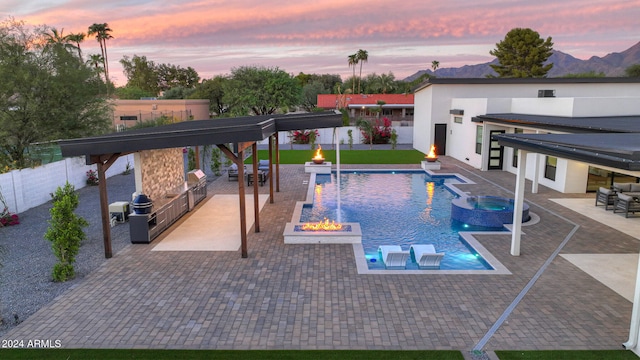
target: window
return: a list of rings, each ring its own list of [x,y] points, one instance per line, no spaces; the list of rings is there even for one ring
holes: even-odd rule
[[[555,181],[556,177],[557,162],[557,158],[555,157],[546,156],[545,163],[545,170],[544,177],[551,180]]]
[[[138,117],[134,115],[135,116],[120,116],[120,120],[125,121],[137,121]]]
[[[517,149],[513,149],[512,167],[517,168],[518,166],[518,153]],[[523,133],[523,129],[515,128],[514,131],[515,134],[521,134]]]
[[[392,116],[393,114],[393,109],[382,109],[382,115],[385,116]]]
[[[483,127],[484,126],[480,125],[476,127],[476,143],[475,150],[476,154],[481,154],[482,146],[482,141]]]
[[[462,124],[463,120],[464,119],[460,116],[454,116],[454,123]]]

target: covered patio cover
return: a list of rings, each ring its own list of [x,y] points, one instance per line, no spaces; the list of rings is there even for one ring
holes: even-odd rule
[[[518,255],[521,232],[521,214],[524,192],[526,161],[526,153],[531,152],[618,169],[625,173],[640,177],[640,116],[577,118],[570,118],[513,114],[495,114],[476,117],[473,121],[486,121],[509,124],[513,126],[527,126],[576,132],[568,134],[502,134],[493,136],[500,145],[511,147],[518,150],[518,170],[516,182],[514,219],[512,235],[512,255]],[[623,345],[627,349],[640,353],[640,267],[639,265],[636,280],[629,338]]]
[[[273,142],[276,148],[276,191],[279,191],[278,131],[342,127],[342,114],[334,111],[284,115],[268,115],[233,118],[186,121],[163,126],[144,128],[99,136],[76,139],[59,140],[62,155],[66,157],[85,156],[87,165],[97,164],[105,257],[112,258],[111,239],[105,171],[120,157],[137,151],[192,146],[217,145],[238,167],[240,180],[244,175],[244,150],[251,146],[254,154],[257,154],[257,142],[269,138],[269,155],[270,169],[273,163]],[[248,257],[246,232],[245,205],[245,192],[243,182],[239,180],[238,185],[239,191],[242,258]],[[254,182],[255,231],[259,233],[259,216],[257,182]],[[253,156],[253,171],[257,173],[257,156]],[[270,202],[273,202],[273,181],[270,181]],[[234,150],[230,149],[226,144],[233,144]],[[271,170],[268,175],[273,178]],[[276,141],[271,141],[272,136]]]

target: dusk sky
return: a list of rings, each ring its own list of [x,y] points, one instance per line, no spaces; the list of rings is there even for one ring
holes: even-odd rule
[[[151,61],[194,68],[203,79],[229,73],[233,67],[248,65],[276,66],[290,73],[340,74],[345,79],[352,74],[346,58],[360,49],[368,50],[369,60],[363,67],[363,74],[392,72],[398,80],[429,67],[434,59],[439,61],[441,69],[483,63],[493,60],[489,53],[508,31],[517,27],[534,29],[544,38],[551,36],[556,49],[581,59],[623,51],[640,41],[640,0],[526,0],[418,0],[383,1],[373,0],[301,0],[290,3],[280,0],[168,0],[164,1],[138,0],[3,0],[0,4],[0,21],[12,17],[29,25],[47,25],[69,33],[85,32],[92,23],[107,23],[113,31],[107,47],[111,77],[119,85],[126,83],[119,61],[124,56],[145,56]],[[81,44],[85,56],[101,52],[93,36]]]

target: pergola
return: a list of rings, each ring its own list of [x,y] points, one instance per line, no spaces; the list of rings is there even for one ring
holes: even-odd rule
[[[505,134],[493,135],[501,146],[511,147],[518,150],[518,169],[516,178],[513,228],[512,233],[511,254],[515,256],[519,255],[526,166],[526,154],[531,152],[617,169],[625,173],[640,176],[640,116],[604,117],[581,118],[521,115],[521,114],[492,114],[476,117],[473,121],[487,121],[519,127],[528,126],[549,130],[573,131],[575,133],[555,134]],[[640,339],[640,262],[636,279],[633,307],[628,341],[622,345],[638,354]]]
[[[233,118],[186,121],[163,126],[144,128],[99,136],[58,141],[64,157],[85,156],[87,165],[96,164],[99,181],[99,191],[105,258],[112,258],[110,222],[108,204],[106,171],[119,157],[132,153],[145,150],[175,148],[191,146],[215,145],[238,166],[239,179],[244,178],[244,151],[251,146],[253,154],[257,154],[257,142],[269,138],[269,168],[273,169],[275,151],[275,177],[276,187],[275,191],[279,192],[279,159],[278,132],[282,131],[338,127],[342,127],[342,115],[338,112],[328,112],[282,115],[269,115]],[[247,245],[245,205],[245,189],[242,181],[238,181],[240,212],[241,242],[241,257],[248,257]],[[254,181],[255,232],[260,232],[259,217],[258,182]],[[273,204],[274,180],[273,171],[269,171],[270,201]],[[253,156],[253,173],[258,174],[258,156]],[[228,144],[233,144],[233,149],[229,148]]]

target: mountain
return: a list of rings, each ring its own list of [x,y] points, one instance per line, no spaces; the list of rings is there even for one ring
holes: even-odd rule
[[[568,54],[555,50],[549,58],[546,63],[554,63],[553,68],[548,72],[548,77],[560,77],[570,74],[586,73],[592,71],[596,73],[604,73],[607,77],[621,76],[625,76],[625,69],[632,65],[640,63],[640,42],[622,52],[618,53],[611,53],[603,57],[594,56],[587,60],[578,59]],[[457,68],[442,68],[435,71],[435,77],[462,78],[483,78],[489,75],[497,75],[489,65],[499,63],[495,58],[492,62],[474,65],[467,65]],[[407,81],[411,81],[426,73],[430,75],[434,75],[433,70],[421,70],[403,80]]]

